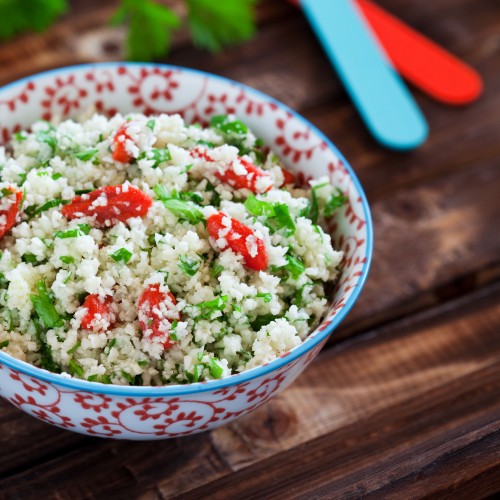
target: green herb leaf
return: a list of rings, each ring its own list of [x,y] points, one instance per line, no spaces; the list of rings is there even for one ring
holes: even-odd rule
[[[80,378],[84,376],[84,370],[82,366],[76,361],[72,358],[69,362],[69,371],[72,376],[76,376],[80,377]]]
[[[121,370],[121,373],[124,378],[132,385],[134,385],[134,377],[130,374],[127,372],[123,370]]]
[[[270,293],[259,293],[255,296],[259,298],[263,298],[263,299],[265,303],[269,303],[272,299],[272,294]]]
[[[51,128],[47,130],[40,130],[35,133],[36,140],[42,143],[47,143],[45,144],[49,145],[52,150],[55,150],[57,146],[57,141],[55,135],[54,137],[54,132]]]
[[[77,153],[74,154],[75,157],[83,161],[88,161],[92,159],[98,153],[98,149],[91,149]]]
[[[288,270],[293,278],[293,279],[297,280],[300,276],[305,270],[305,267],[302,261],[298,258],[288,254],[284,256],[288,262],[284,268]]]
[[[58,173],[56,173],[52,175],[52,179],[55,180],[57,180],[62,177],[62,174]]]
[[[210,359],[209,370],[210,375],[214,378],[217,379],[221,378],[221,377],[223,373],[223,368],[219,363],[219,359],[214,357]]]
[[[72,348],[67,351],[67,354],[73,354],[81,345],[81,341],[78,341]]]
[[[38,295],[31,295],[30,297],[36,312],[46,328],[52,328],[63,325],[64,323],[61,317],[55,308],[45,284],[44,280],[39,280],[37,283]]]
[[[181,220],[186,220],[194,225],[200,222],[205,220],[203,215],[201,211],[194,205],[188,203],[181,200],[175,199],[162,200],[165,207],[177,217]]]
[[[147,121],[146,126],[152,131],[154,131],[155,126],[156,122],[154,119],[152,119]]]
[[[61,256],[60,259],[63,263],[67,264],[71,264],[74,263],[74,258],[71,256]]]
[[[22,142],[26,140],[27,139],[27,135],[25,131],[20,131],[13,134],[14,138],[14,139],[19,142]]]
[[[220,264],[216,262],[214,262],[213,265],[211,272],[211,276],[216,278],[221,274],[224,269],[224,267]]]
[[[330,217],[334,212],[334,211],[342,206],[347,202],[347,198],[341,190],[338,187],[334,189],[337,192],[333,193],[327,202],[324,209],[324,217]]]
[[[28,263],[36,263],[37,261],[37,257],[33,254],[24,254],[22,257],[23,262]]]
[[[0,198],[4,198],[2,197],[13,195],[14,193],[11,189],[7,188],[2,188],[0,192],[1,195]]]
[[[215,311],[221,311],[224,309],[228,299],[228,295],[224,295],[210,301],[202,302],[190,307],[196,307],[201,310],[201,314],[194,319],[209,319]]]
[[[248,128],[244,123],[239,120],[230,120],[227,115],[216,115],[211,118],[210,123],[210,127],[229,135],[234,134],[240,135],[244,135],[248,133]]]
[[[254,321],[251,322],[251,326],[254,331],[259,331],[262,327],[267,325],[271,322],[278,318],[279,317],[271,314],[266,314],[264,315],[260,315],[256,317]]]
[[[0,24],[0,39],[5,40],[9,39],[21,32],[30,31],[41,32],[50,26],[56,19],[67,10],[68,5],[66,0],[25,0],[21,3],[14,1],[4,1],[0,2],[0,18],[5,21]]]
[[[58,198],[49,201],[45,203],[39,207],[35,206],[31,206],[25,211],[30,219],[43,212],[52,208],[53,208],[70,203],[71,200],[65,200]]]
[[[111,258],[116,262],[122,262],[126,265],[134,254],[127,249],[122,247],[118,250],[110,255]]]
[[[154,160],[154,165],[153,163],[152,168],[156,168],[162,163],[170,160],[171,156],[170,152],[168,148],[160,149],[153,148],[153,149],[146,151],[142,152],[139,156],[139,160],[143,159]]]
[[[318,219],[319,211],[319,206],[317,197],[316,193],[317,189],[327,186],[330,183],[325,182],[312,187],[311,192],[311,203],[309,209],[308,216],[315,225]]]
[[[59,231],[54,234],[54,238],[58,238],[62,239],[73,238],[78,237],[84,235],[88,235],[92,227],[87,224],[78,224],[78,228],[71,229],[64,231]]]
[[[5,340],[5,341],[0,342],[0,349],[2,349],[9,346],[10,341],[9,340]]]
[[[268,217],[275,217],[275,206],[271,203],[260,200],[258,200],[252,193],[247,199],[244,204],[247,211],[253,215],[258,216],[264,215]]]
[[[180,262],[178,266],[184,273],[190,276],[194,276],[198,271],[201,265],[201,262],[196,260],[189,259],[188,257],[181,256],[180,258]]]
[[[188,10],[188,20],[194,44],[207,49],[212,52],[216,52],[227,46],[247,40],[254,34],[255,29],[253,9],[254,0],[241,0],[237,1],[231,0],[187,0]]]
[[[148,0],[122,0],[122,5],[114,15],[111,22],[115,25],[124,23],[128,25],[128,34],[126,46],[128,59],[140,61],[149,61],[167,54],[170,46],[172,32],[180,26],[180,19],[173,11],[158,3]]]
[[[276,225],[278,229],[284,228],[288,228],[288,235],[291,235],[295,233],[296,227],[290,214],[288,206],[285,204],[278,204],[274,206]]]

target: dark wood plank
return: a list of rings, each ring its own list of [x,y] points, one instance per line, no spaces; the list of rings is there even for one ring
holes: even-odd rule
[[[500,204],[497,197],[500,192],[500,160],[493,159],[470,169],[457,171],[427,183],[400,190],[392,196],[379,200],[372,205],[374,222],[375,242],[373,265],[365,288],[357,305],[332,339],[339,338],[437,303],[454,296],[458,296],[494,280],[500,276],[500,240],[497,229],[500,218]]]
[[[360,484],[367,491],[375,491],[401,481],[402,489],[418,479],[418,471],[426,472],[442,463],[445,471],[454,456],[470,453],[484,442],[486,457],[491,443],[496,440],[500,415],[500,364],[500,289],[500,284],[459,301],[398,322],[327,350],[288,390],[251,415],[211,433],[158,443],[135,443],[87,440],[71,453],[53,458],[37,466],[0,479],[0,492],[14,497],[27,495],[30,490],[43,497],[48,497],[57,485],[58,498],[98,495],[137,495],[171,497],[177,494],[201,495],[220,491],[221,498],[234,488],[233,494],[245,497],[254,491],[262,498],[291,487],[300,494],[308,495],[315,487],[317,492],[352,491]],[[496,474],[496,461],[484,458],[482,466],[463,474],[460,485],[464,487],[479,474]]]

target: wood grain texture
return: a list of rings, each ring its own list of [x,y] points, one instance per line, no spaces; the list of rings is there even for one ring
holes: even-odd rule
[[[221,499],[235,494],[243,498],[269,498],[290,487],[298,496],[338,494],[348,496],[358,492],[397,491],[419,487],[418,474],[438,474],[443,481],[457,457],[482,455],[473,470],[467,468],[455,478],[459,492],[482,474],[491,475],[492,482],[485,490],[500,482],[500,364],[500,285],[371,332],[326,351],[288,390],[252,414],[211,433],[158,443],[130,443],[84,438],[72,449],[48,458],[43,463],[11,475],[0,473],[0,490],[8,497],[23,497],[34,491],[46,498],[57,489],[59,499],[98,494],[119,497],[126,494],[156,498],[170,498],[182,494],[201,499],[209,491]],[[65,436],[73,435],[59,430]]]
[[[367,133],[301,12],[284,1],[261,2],[258,9],[259,33],[252,41],[215,56],[193,49],[184,30],[176,34],[168,62],[213,72],[244,82],[280,99],[306,116],[335,142],[357,171],[371,203],[375,226],[375,255],[369,279],[358,304],[332,338],[332,343],[297,381],[282,394],[251,415],[211,433],[158,443],[129,443],[90,438],[53,428],[28,416],[4,402],[0,402],[0,498],[205,498],[356,498],[362,496],[381,498],[483,498],[500,490],[500,197],[500,41],[500,11],[497,0],[441,0],[432,3],[415,0],[379,0],[380,4],[476,67],[485,79],[485,92],[479,101],[465,108],[446,108],[415,91],[416,98],[430,123],[431,133],[424,147],[403,155],[380,148]],[[42,36],[28,34],[3,45],[0,54],[0,84],[46,69],[85,62],[120,59],[124,31],[105,25],[118,0],[73,0],[71,12]]]

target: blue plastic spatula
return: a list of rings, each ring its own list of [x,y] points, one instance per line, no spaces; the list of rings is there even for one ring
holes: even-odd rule
[[[404,150],[415,148],[424,142],[428,133],[428,127],[424,117],[404,83],[386,56],[364,21],[352,0],[300,0],[300,4],[324,48],[327,55],[332,62],[365,123],[377,140],[391,149]]]

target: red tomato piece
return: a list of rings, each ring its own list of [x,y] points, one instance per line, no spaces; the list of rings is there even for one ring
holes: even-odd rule
[[[113,148],[112,155],[114,160],[121,163],[129,163],[133,160],[133,156],[126,150],[125,143],[128,140],[132,140],[130,136],[127,131],[127,124],[123,124],[117,131],[113,139]]]
[[[11,188],[7,188],[15,197],[14,199],[9,195],[4,195],[0,202],[0,225],[0,238],[12,228],[16,224],[20,206],[23,196],[22,191]]]
[[[157,338],[161,338],[165,350],[173,347],[174,343],[169,336],[170,327],[173,321],[180,318],[180,314],[171,310],[176,303],[174,295],[170,292],[165,293],[161,291],[158,284],[153,284],[144,290],[140,296],[137,303],[138,313],[138,318],[144,337],[151,340]]]
[[[296,180],[296,178],[294,174],[288,170],[282,167],[281,166],[282,173],[284,178],[282,186],[290,184],[295,184]]]
[[[229,247],[234,252],[242,255],[247,267],[254,270],[261,271],[265,270],[268,265],[268,257],[266,247],[263,240],[255,236],[253,230],[231,217],[222,212],[219,212],[210,216],[207,220],[207,229],[211,237],[215,240],[222,238],[226,239],[226,244],[222,250]],[[224,219],[229,219],[229,223]]]
[[[206,161],[213,161],[212,159],[209,155],[206,149],[202,147],[195,147],[190,153],[193,158],[201,158],[205,160]]]
[[[116,317],[112,309],[113,300],[111,296],[102,297],[96,294],[91,294],[86,297],[82,307],[87,309],[87,312],[81,322],[82,328],[95,331],[107,330],[116,322]]]
[[[256,194],[261,194],[269,191],[272,187],[272,178],[270,174],[246,160],[239,158],[239,161],[247,172],[244,175],[236,172],[233,165],[229,166],[224,172],[215,171],[215,176],[224,182],[237,189],[246,188]]]
[[[61,211],[63,215],[69,219],[79,218],[85,216],[96,216],[96,221],[100,226],[113,225],[120,221],[124,222],[132,217],[144,217],[154,201],[149,196],[137,188],[131,185],[124,186],[119,184],[118,186],[109,186],[103,187],[84,195],[77,196],[68,204],[63,207]]]

